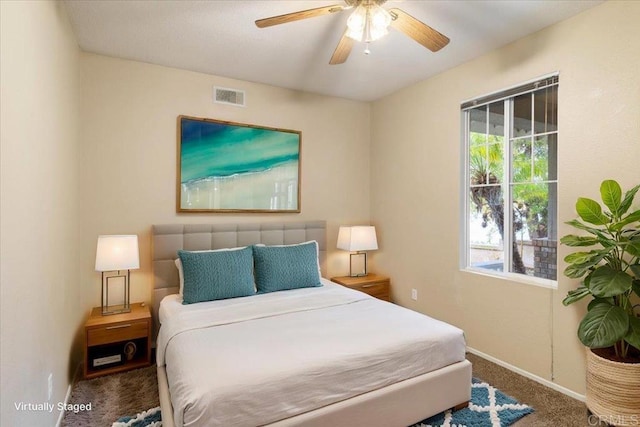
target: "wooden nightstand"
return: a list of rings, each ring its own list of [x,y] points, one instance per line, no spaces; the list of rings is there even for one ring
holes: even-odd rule
[[[102,315],[100,306],[93,309],[85,324],[85,335],[86,343],[85,350],[84,375],[87,379],[151,365],[151,315],[148,306],[137,303],[131,305],[131,312],[112,315]]]
[[[355,290],[361,291],[366,293],[381,300],[390,301],[390,280],[388,277],[374,274],[367,274],[366,276],[358,277],[343,276],[331,278],[331,281]]]

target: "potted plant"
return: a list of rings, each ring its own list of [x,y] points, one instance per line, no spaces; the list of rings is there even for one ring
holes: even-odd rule
[[[569,291],[562,303],[566,306],[587,297],[591,298],[585,315],[578,327],[578,337],[587,348],[587,381],[586,400],[587,406],[592,413],[610,424],[626,426],[640,424],[640,316],[640,304],[635,303],[640,295],[640,210],[629,212],[640,185],[634,187],[623,195],[620,185],[615,180],[604,180],[600,188],[601,198],[606,210],[597,201],[586,198],[578,198],[576,205],[576,210],[581,220],[573,220],[566,223],[589,235],[568,235],[561,238],[561,244],[581,249],[566,256],[564,260],[569,264],[563,273],[570,278],[582,279],[579,288]]]

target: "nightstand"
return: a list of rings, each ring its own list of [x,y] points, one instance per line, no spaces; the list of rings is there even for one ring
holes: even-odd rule
[[[344,276],[331,278],[331,281],[355,290],[361,291],[381,300],[390,301],[390,280],[388,277],[375,274],[367,274],[366,276],[358,277]]]
[[[86,338],[84,369],[84,377],[87,379],[151,365],[151,314],[148,306],[137,303],[131,305],[131,312],[111,315],[101,315],[101,307],[93,308],[90,316],[85,323],[85,340]]]

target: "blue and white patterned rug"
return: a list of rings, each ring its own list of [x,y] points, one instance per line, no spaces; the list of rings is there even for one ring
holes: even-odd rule
[[[161,414],[160,407],[156,407],[140,413],[133,416],[125,416],[120,418],[112,424],[112,427],[162,427]]]
[[[506,427],[528,414],[533,412],[532,408],[518,402],[487,383],[473,377],[472,384],[472,397],[468,407],[454,412],[448,410],[420,422],[410,427]]]
[[[519,403],[514,399],[506,395],[491,385],[474,378],[472,383],[471,400],[468,407],[454,412],[448,410],[416,424],[410,427],[506,427],[533,411],[531,407]],[[112,427],[162,427],[160,408],[156,407],[148,410],[134,416],[126,416],[113,423]]]

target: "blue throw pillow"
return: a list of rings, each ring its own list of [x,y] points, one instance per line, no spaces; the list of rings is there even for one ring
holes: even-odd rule
[[[279,246],[263,246],[259,245],[253,246],[255,277],[258,292],[263,293],[300,288],[322,286],[318,266],[318,249],[317,242],[312,241],[303,244]]]
[[[184,279],[183,304],[188,304],[200,302],[253,295],[255,291],[253,276],[253,259],[251,246],[243,249],[228,251],[202,252],[177,251],[182,264]]]

